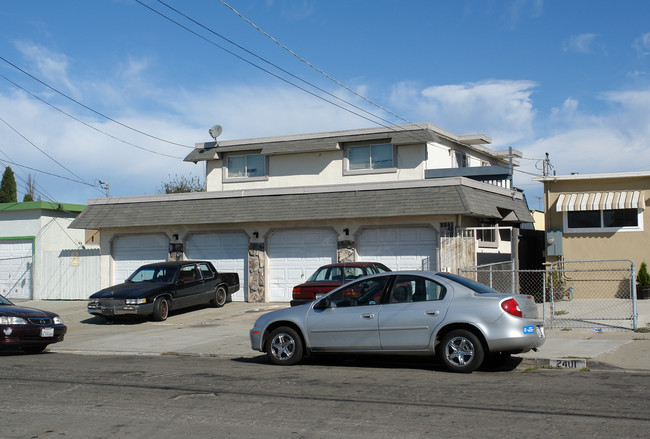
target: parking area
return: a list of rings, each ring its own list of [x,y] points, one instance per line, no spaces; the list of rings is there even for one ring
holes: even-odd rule
[[[171,355],[210,356],[228,358],[251,358],[262,354],[250,349],[249,332],[255,320],[263,313],[290,306],[286,303],[256,303],[234,302],[228,303],[222,308],[198,307],[172,313],[166,321],[135,320],[109,324],[103,318],[90,315],[86,310],[87,301],[19,301],[21,305],[50,310],[62,316],[68,328],[65,342],[48,346],[49,352],[66,352],[90,355],[97,354],[130,355]],[[538,351],[517,355],[523,359],[518,369],[547,366],[549,359],[577,358],[586,360],[591,369],[650,371],[650,333],[626,331],[604,331],[548,330],[546,343]],[[640,328],[650,328],[650,300],[639,300],[638,307]]]
[[[76,352],[88,354],[135,354],[156,355],[165,354],[234,357],[249,356],[254,353],[250,348],[248,333],[255,320],[261,313],[287,306],[283,304],[252,304],[241,302],[227,303],[223,308],[203,307],[196,307],[172,313],[166,321],[156,322],[149,320],[126,320],[111,324],[102,318],[90,315],[86,310],[87,301],[23,301],[21,305],[50,310],[60,314],[69,329],[64,342],[48,346],[48,350],[54,352]]]

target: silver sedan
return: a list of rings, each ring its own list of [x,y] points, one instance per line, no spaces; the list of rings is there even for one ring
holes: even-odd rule
[[[310,353],[338,352],[437,355],[449,370],[457,372],[471,372],[480,366],[487,357],[504,358],[513,353],[521,353],[540,347],[545,341],[544,326],[533,298],[529,295],[501,293],[476,282],[452,274],[417,271],[385,273],[366,277],[339,287],[324,297],[309,304],[273,311],[258,318],[250,332],[252,349],[265,352],[272,363],[282,365],[293,365]]]

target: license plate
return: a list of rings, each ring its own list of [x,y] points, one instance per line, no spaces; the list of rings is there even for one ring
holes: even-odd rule
[[[53,337],[54,335],[54,328],[41,328],[41,337]]]
[[[523,329],[523,333],[526,335],[530,334],[534,334],[535,332],[535,326],[531,325],[529,326],[524,326]]]

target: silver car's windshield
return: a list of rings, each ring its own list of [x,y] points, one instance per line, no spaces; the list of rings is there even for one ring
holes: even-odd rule
[[[177,267],[171,267],[162,266],[158,267],[141,267],[126,281],[136,283],[143,282],[166,283],[170,283],[172,282],[177,271]]]
[[[485,294],[500,293],[499,291],[495,290],[484,285],[480,283],[455,275],[447,273],[438,273],[438,276],[452,280],[480,294]]]

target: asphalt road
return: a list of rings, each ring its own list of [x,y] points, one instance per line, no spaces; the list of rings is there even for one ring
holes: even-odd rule
[[[0,354],[0,402],[0,438],[8,438],[252,438],[351,438],[498,437],[502,438],[593,437],[645,438],[650,427],[650,375],[644,373],[600,372],[571,370],[493,371],[485,370],[466,375],[447,373],[427,359],[407,359],[318,357],[294,367],[272,366],[262,357],[234,359],[161,355],[80,355],[60,353],[47,353],[40,355]]]

